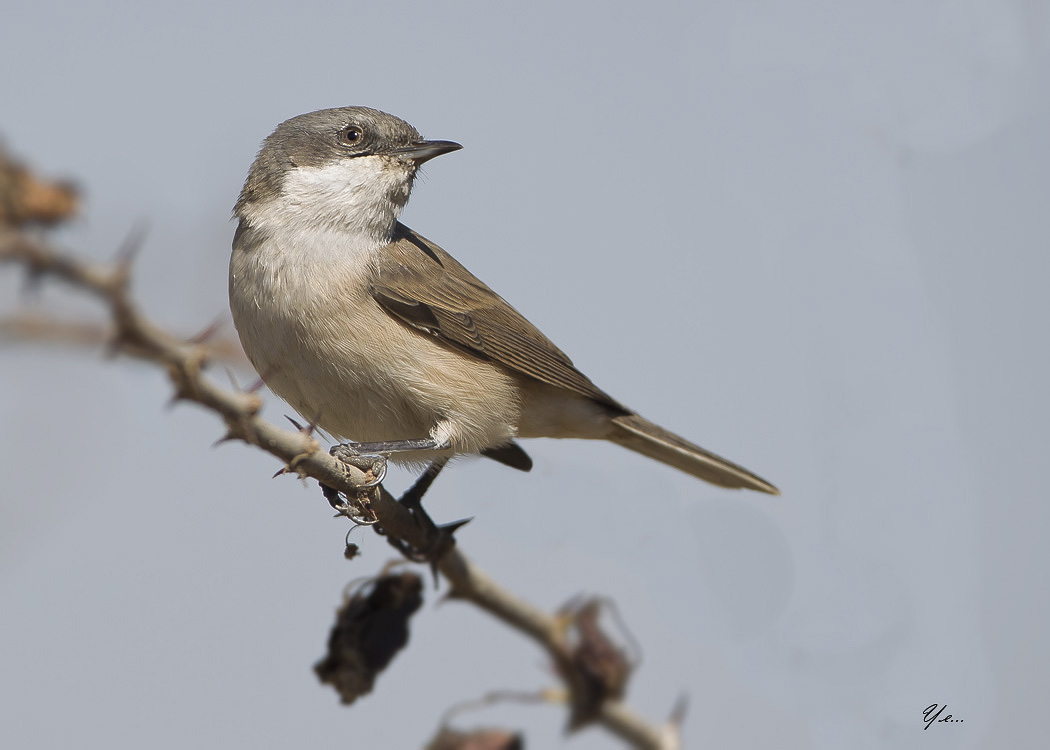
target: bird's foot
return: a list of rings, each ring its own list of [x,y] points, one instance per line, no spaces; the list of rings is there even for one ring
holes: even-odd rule
[[[347,443],[334,446],[330,449],[330,455],[364,472],[372,475],[373,479],[361,486],[365,488],[378,486],[386,476],[387,470],[387,462],[385,457],[373,451],[367,450],[366,444]]]
[[[370,476],[369,480],[359,485],[356,493],[351,496],[325,484],[320,483],[324,497],[340,516],[347,517],[357,525],[374,525],[378,519],[371,505],[371,500],[379,485],[387,474],[387,461],[383,456],[358,452],[353,444],[334,446],[330,451],[330,455]]]

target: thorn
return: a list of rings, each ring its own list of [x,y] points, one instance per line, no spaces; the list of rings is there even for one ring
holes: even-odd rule
[[[181,385],[176,385],[174,392],[166,404],[166,408],[170,409],[175,407],[180,401],[189,400],[189,396],[185,388]]]
[[[557,610],[556,615],[561,618],[571,619],[586,603],[586,598],[581,592],[572,596]]]
[[[123,341],[119,332],[116,332],[106,343],[103,350],[103,355],[107,358],[112,359],[119,355],[123,346]]]
[[[116,275],[121,283],[126,281],[130,273],[130,267],[144,243],[147,232],[147,222],[141,219],[136,221],[129,233],[118,249],[116,260]]]
[[[472,517],[441,525],[437,527],[441,531],[450,535],[454,535],[455,532],[472,521],[473,517]]]
[[[258,380],[254,382],[252,386],[248,389],[247,393],[254,393],[262,388],[266,384],[266,380],[272,376],[278,369],[276,366],[267,369],[265,372],[260,372]]]
[[[260,390],[265,386],[265,382],[262,378],[258,378],[252,385],[247,388],[245,392],[249,394],[254,394]]]
[[[227,431],[224,435],[214,442],[211,446],[213,449],[227,442],[233,441],[239,438],[233,434],[233,431]]]
[[[678,728],[682,726],[685,719],[688,707],[688,696],[683,693],[676,702],[669,717],[669,722],[673,727]]]
[[[224,318],[220,315],[215,318],[210,324],[197,334],[189,339],[187,343],[198,344],[202,344],[213,338],[218,331],[224,326]]]
[[[425,555],[424,559],[429,558],[430,567],[434,581],[435,588],[439,588],[439,561],[443,558],[446,551],[455,545],[454,533],[474,519],[468,518],[435,527],[441,534],[444,541],[439,545],[444,548],[441,550],[435,550],[430,554]]]
[[[319,416],[306,425],[305,426],[286,414],[285,418],[301,433],[308,437],[312,437],[317,427],[317,421],[319,420]]]
[[[36,302],[39,297],[44,275],[41,270],[29,265],[26,270],[21,292],[27,303]]]

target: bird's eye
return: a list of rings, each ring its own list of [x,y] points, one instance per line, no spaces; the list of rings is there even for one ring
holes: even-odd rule
[[[361,128],[357,126],[351,125],[342,130],[341,137],[344,142],[352,144],[359,142],[363,136],[363,132]]]

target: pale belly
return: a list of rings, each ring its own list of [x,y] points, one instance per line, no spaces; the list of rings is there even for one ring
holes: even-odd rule
[[[335,437],[360,442],[386,441],[432,437],[451,440],[455,453],[473,453],[508,442],[516,435],[521,408],[517,378],[505,369],[445,345],[389,316],[368,294],[365,285],[348,273],[304,275],[297,269],[296,282],[236,251],[231,266],[230,300],[235,324],[246,354],[269,387],[307,420]]]

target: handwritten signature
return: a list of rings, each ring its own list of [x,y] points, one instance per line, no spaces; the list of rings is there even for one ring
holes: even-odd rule
[[[952,714],[948,714],[942,718],[938,718],[947,708],[946,704],[942,706],[936,703],[934,703],[925,708],[923,712],[925,725],[924,731],[928,729],[934,723],[962,723],[963,719],[954,719]]]

